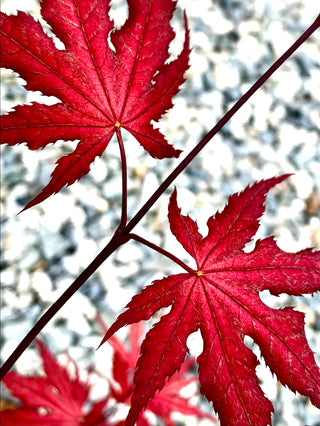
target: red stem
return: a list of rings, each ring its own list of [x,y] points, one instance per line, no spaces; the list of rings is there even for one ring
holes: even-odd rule
[[[119,226],[114,235],[108,244],[60,297],[40,318],[24,338],[0,369],[0,381],[14,364],[24,351],[49,321],[69,299],[110,255],[119,247],[130,239],[130,232],[144,216],[153,205],[174,180],[189,164],[202,149],[231,118],[239,109],[264,83],[294,52],[320,25],[320,13],[315,21],[291,47],[268,69],[264,75],[257,80],[254,84],[226,114],[209,132],[186,157],[163,182],[155,192],[123,229]],[[120,152],[121,150],[121,143],[119,142]]]
[[[124,146],[121,132],[120,127],[116,127],[116,133],[119,147],[120,151],[121,164],[122,174],[122,209],[120,223],[118,229],[122,230],[125,226],[127,222],[127,168],[125,150]]]
[[[188,272],[191,273],[196,273],[196,271],[190,267],[174,255],[166,250],[147,240],[140,236],[136,234],[130,233],[129,235],[130,239],[133,239],[147,246],[163,255],[167,257],[179,265]]]

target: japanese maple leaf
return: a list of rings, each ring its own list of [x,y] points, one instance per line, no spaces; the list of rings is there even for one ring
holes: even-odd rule
[[[172,415],[175,411],[185,415],[191,415],[200,418],[207,418],[215,421],[216,419],[196,407],[191,405],[187,398],[181,396],[180,391],[188,385],[196,380],[195,377],[186,377],[194,363],[193,359],[189,358],[183,365],[179,372],[175,373],[160,393],[157,393],[153,399],[148,402],[147,409],[160,417],[166,426],[175,426],[176,422],[172,419]],[[111,395],[117,402],[129,404],[133,389],[133,376],[137,360],[140,353],[140,347],[144,334],[144,328],[139,324],[133,324],[130,328],[129,334],[130,350],[116,337],[112,336],[109,341],[112,346],[114,351],[113,358],[113,379],[118,385],[110,383]],[[137,422],[137,426],[152,426],[150,422],[142,411]],[[104,331],[108,331],[99,315],[98,319]]]
[[[223,211],[208,219],[208,235],[204,237],[199,233],[197,225],[189,216],[183,216],[177,204],[176,191],[171,196],[168,215],[172,233],[195,260],[196,266],[194,272],[177,274],[154,282],[135,296],[105,335],[103,342],[124,325],[148,319],[162,307],[173,306],[148,333],[141,347],[141,356],[137,362],[131,408],[127,418],[127,425],[133,425],[150,398],[165,385],[165,379],[179,369],[188,351],[186,341],[190,334],[200,329],[204,344],[202,355],[197,358],[201,391],[213,404],[214,410],[219,414],[221,425],[266,425],[271,423],[272,405],[262,392],[255,371],[258,361],[255,355],[244,343],[244,336],[250,336],[259,347],[266,362],[282,384],[309,397],[313,404],[320,408],[320,373],[304,333],[304,314],[289,307],[273,309],[264,304],[259,296],[259,291],[268,290],[273,295],[284,293],[295,295],[320,291],[320,253],[307,249],[294,253],[287,253],[279,249],[272,237],[257,241],[253,251],[245,253],[244,248],[257,231],[267,192],[275,185],[289,176],[284,175],[256,183],[239,194],[232,195]]]
[[[4,377],[3,382],[10,391],[12,395],[21,401],[22,406],[14,409],[10,408],[1,412],[1,424],[8,426],[33,426],[37,425],[60,426],[73,426],[77,425],[88,426],[107,426],[103,413],[109,397],[90,405],[92,405],[91,409],[87,413],[88,397],[90,387],[88,383],[80,380],[77,367],[74,365],[75,374],[73,379],[69,374],[67,369],[59,364],[51,353],[41,341],[37,340],[36,342],[40,352],[44,370],[46,376],[23,376],[15,372],[10,372]]]
[[[74,152],[59,159],[49,183],[25,208],[29,208],[76,181],[89,172],[90,166],[96,156],[101,156],[119,126],[130,132],[151,155],[158,158],[177,157],[181,151],[174,149],[151,123],[158,120],[172,105],[172,96],[177,93],[184,80],[184,73],[188,66],[189,50],[189,40],[186,17],[185,42],[181,53],[177,59],[168,63],[168,47],[175,34],[169,23],[177,4],[171,0],[128,0],[129,16],[122,28],[116,30],[109,16],[110,2],[106,0],[42,0],[41,5],[41,15],[51,27],[53,33],[63,42],[65,49],[59,50],[55,45],[53,39],[44,33],[42,26],[26,13],[18,12],[17,16],[8,16],[1,12],[1,66],[15,70],[27,83],[25,88],[35,91],[40,90],[44,95],[57,97],[62,102],[49,106],[35,102],[30,105],[17,106],[14,111],[1,117],[1,143],[12,145],[25,142],[30,149],[35,150],[60,140],[80,140]]]

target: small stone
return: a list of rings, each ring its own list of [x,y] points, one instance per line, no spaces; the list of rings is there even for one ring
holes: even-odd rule
[[[2,288],[13,286],[16,280],[16,269],[14,266],[10,266],[1,271],[1,284]]]
[[[159,186],[159,182],[157,177],[154,173],[150,172],[149,171],[148,175],[144,181],[142,186],[141,193],[141,199],[144,200],[148,199],[154,192]]]
[[[55,326],[56,327],[51,327],[48,331],[44,331],[45,336],[46,334],[47,339],[50,343],[50,350],[54,353],[70,350],[72,343],[72,333],[67,327]],[[81,323],[79,325],[78,331],[81,330]]]
[[[99,157],[96,157],[93,164],[91,165],[90,172],[91,178],[98,182],[102,182],[106,180],[107,174],[107,169],[105,161]]]
[[[295,187],[297,194],[298,197],[302,199],[308,199],[312,193],[313,187],[313,180],[312,178],[307,171],[303,170],[299,170],[295,175],[291,176],[291,181]]]
[[[122,181],[121,176],[117,176],[107,180],[107,182],[103,184],[102,192],[103,196],[108,200],[122,196],[121,195]]]
[[[52,302],[52,291],[53,289],[52,282],[49,276],[45,273],[40,271],[37,271],[33,274],[31,284],[32,282],[32,287],[38,294],[41,299],[42,300],[46,302]]]
[[[243,33],[241,29],[239,29],[239,33],[242,35],[237,46],[237,59],[241,60],[247,64],[254,64],[261,60],[266,53],[266,49],[264,45],[257,38],[252,36],[248,34]]]
[[[308,216],[313,216],[319,214],[320,210],[320,192],[318,191],[313,191],[310,196],[306,199],[305,206],[305,214]]]
[[[311,224],[311,234],[312,246],[313,246],[319,249],[320,247],[320,224],[318,218],[317,221],[318,223],[314,224]]]
[[[134,167],[133,171],[135,176],[136,176],[140,179],[143,180],[147,173],[148,169],[148,167],[146,163],[144,162],[140,162]]]
[[[121,246],[117,251],[116,255],[116,259],[122,263],[126,263],[134,261],[143,259],[143,252],[141,248],[137,245],[133,243],[128,243],[126,244]]]
[[[2,324],[2,331],[4,340],[8,341],[8,343],[14,341],[17,343],[21,341],[25,336],[27,332],[31,329],[32,325],[32,320],[28,319],[24,319],[22,320],[15,320],[14,322],[10,322],[6,324]],[[17,299],[15,299],[14,302],[15,303]]]
[[[61,236],[61,235],[56,232],[53,232],[50,227],[40,226],[38,231],[41,243],[41,248],[44,255],[46,259],[51,259],[57,256],[61,256],[64,250],[65,246],[65,242]],[[41,254],[37,253],[38,258]]]
[[[65,268],[70,274],[75,276],[81,273],[84,267],[86,266],[93,260],[97,253],[97,246],[94,240],[83,238],[78,246],[77,250],[71,255],[67,256],[65,255],[62,259],[62,263]]]
[[[34,248],[29,248],[29,250],[25,250],[20,261],[19,266],[21,270],[31,270],[37,263],[40,259],[40,253]]]
[[[271,43],[274,53],[276,57],[280,57],[288,48],[288,47],[292,45],[294,41],[293,35],[286,31],[284,29],[282,22],[274,20],[272,20],[268,27],[267,31],[265,31],[265,40],[267,40]]]
[[[16,286],[16,290],[20,293],[22,294],[27,293],[31,291],[31,276],[29,272],[24,270],[22,270],[18,278],[18,281]]]
[[[225,63],[216,64],[214,70],[215,79],[217,88],[221,89],[221,90],[235,87],[239,85],[240,81],[239,69],[236,65],[231,62]]]

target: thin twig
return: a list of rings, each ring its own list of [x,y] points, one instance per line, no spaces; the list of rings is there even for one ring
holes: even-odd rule
[[[196,271],[190,267],[174,255],[166,250],[149,241],[138,235],[133,233],[129,234],[130,239],[133,239],[147,246],[165,256],[170,259],[174,262],[176,263],[188,272],[191,273],[196,273]]]
[[[122,208],[119,229],[123,229],[125,226],[127,222],[127,167],[125,150],[124,146],[120,127],[116,126],[116,133],[119,147],[120,151],[121,164],[122,174]]]

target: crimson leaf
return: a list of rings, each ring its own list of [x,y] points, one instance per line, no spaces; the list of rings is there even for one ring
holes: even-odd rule
[[[53,39],[45,34],[41,25],[28,14],[19,11],[17,16],[8,16],[1,12],[1,67],[11,68],[27,81],[26,88],[35,91],[40,90],[44,95],[56,97],[62,102],[49,106],[35,102],[31,105],[16,106],[15,111],[1,117],[1,143],[16,144],[26,142],[28,147],[34,151],[58,140],[80,140],[74,152],[59,159],[50,182],[25,208],[29,208],[76,181],[89,172],[90,166],[96,156],[101,156],[117,128],[121,127],[129,131],[151,155],[158,158],[177,157],[180,152],[169,145],[162,134],[152,126],[151,120],[156,121],[172,106],[172,96],[177,93],[184,80],[184,73],[188,66],[189,50],[189,40],[186,16],[185,21],[186,30],[183,50],[177,59],[168,63],[168,47],[175,35],[169,23],[177,3],[170,0],[128,0],[129,16],[122,28],[116,30],[109,16],[109,0],[42,0],[41,5],[42,16],[51,27],[54,34],[63,42],[65,49],[59,51],[55,46]]]
[[[8,426],[17,426],[21,425],[28,426],[40,425],[55,426],[74,426],[78,425],[89,426],[108,426],[104,418],[104,410],[109,398],[108,397],[93,404],[88,412],[88,396],[90,388],[88,381],[85,382],[79,379],[79,371],[74,364],[75,376],[72,378],[68,371],[68,369],[60,365],[48,349],[41,341],[37,340],[36,342],[41,355],[45,376],[29,376],[25,377],[15,372],[10,372],[4,377],[3,382],[10,391],[13,396],[18,398],[23,406],[13,409],[7,409],[1,412],[1,424]]]
[[[147,409],[160,417],[166,426],[173,426],[176,424],[172,418],[172,413],[177,412],[189,416],[195,416],[199,418],[207,418],[215,422],[216,419],[196,407],[191,405],[187,398],[181,396],[180,391],[188,385],[196,380],[195,377],[187,376],[195,361],[190,357],[183,365],[179,372],[175,373],[162,391],[156,394],[153,399],[148,402]],[[138,324],[133,324],[130,328],[129,334],[130,350],[115,336],[112,336],[109,341],[112,346],[114,351],[113,360],[113,378],[117,385],[110,384],[111,390],[111,395],[117,402],[129,404],[130,398],[133,391],[133,375],[136,363],[139,355],[141,342],[144,334],[144,328]],[[142,411],[137,422],[137,426],[150,426],[151,424]],[[98,316],[98,320],[102,326],[102,328],[106,333],[107,329],[103,323],[102,319]]]
[[[243,249],[256,233],[264,207],[267,192],[289,176],[285,175],[256,183],[239,194],[233,194],[224,210],[207,220],[208,234],[205,238],[199,233],[197,225],[189,216],[182,215],[177,203],[176,190],[171,197],[168,216],[172,233],[195,260],[196,268],[193,273],[184,273],[167,277],[148,286],[135,296],[105,335],[103,342],[124,325],[148,319],[162,307],[172,306],[171,311],[160,320],[148,333],[142,345],[134,380],[134,391],[126,425],[133,425],[150,398],[164,386],[166,377],[172,376],[181,366],[188,350],[186,342],[189,335],[200,328],[204,344],[203,352],[197,359],[202,393],[210,400],[219,416],[222,425],[266,425],[271,423],[272,405],[262,392],[255,371],[258,362],[256,356],[244,344],[244,337],[249,335],[259,347],[266,362],[282,384],[309,397],[313,404],[320,408],[320,373],[304,333],[304,314],[289,307],[273,309],[264,304],[258,293],[268,289],[273,296],[283,293],[297,295],[320,291],[320,253],[307,249],[294,253],[287,253],[279,249],[272,237],[257,241],[254,250],[247,253]]]

